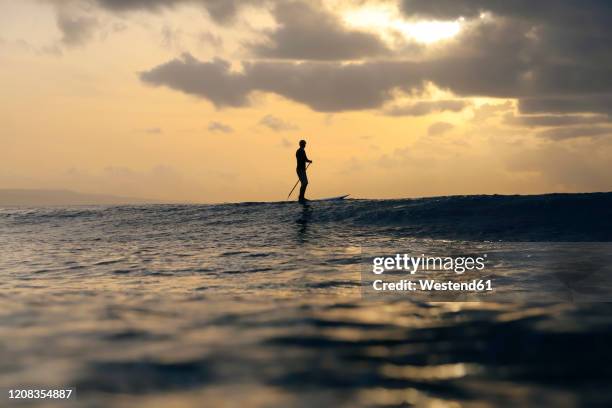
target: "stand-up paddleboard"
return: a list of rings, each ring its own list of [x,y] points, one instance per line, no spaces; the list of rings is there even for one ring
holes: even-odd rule
[[[311,201],[334,201],[343,200],[349,196],[349,194],[345,195],[334,197],[320,199],[308,200]]]

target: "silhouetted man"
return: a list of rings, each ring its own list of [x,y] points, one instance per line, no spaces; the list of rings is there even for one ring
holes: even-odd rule
[[[306,144],[306,140],[300,140],[299,144],[300,148],[296,152],[297,166],[296,171],[301,184],[300,188],[299,201],[302,203],[308,201],[305,197],[305,192],[308,184],[308,180],[306,172],[306,163],[313,163],[308,158],[305,151]]]

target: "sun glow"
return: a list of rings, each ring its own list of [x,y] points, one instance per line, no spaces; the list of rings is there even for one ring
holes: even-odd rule
[[[368,7],[348,11],[343,16],[346,23],[351,26],[358,28],[366,29],[378,32],[384,36],[392,36],[394,32],[402,34],[405,38],[414,40],[418,42],[427,44],[451,38],[458,34],[461,28],[461,20],[451,21],[408,21],[401,18],[398,11],[390,8],[383,7],[373,8]]]

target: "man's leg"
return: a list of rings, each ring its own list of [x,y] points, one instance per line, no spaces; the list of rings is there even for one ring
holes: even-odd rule
[[[305,193],[308,183],[306,182],[307,183],[302,183],[300,188],[300,192],[299,199],[300,201],[304,201],[305,199]]]
[[[300,188],[299,201],[304,201],[305,199],[305,193],[308,183],[307,175],[306,174],[305,170],[301,170],[303,171],[298,171],[298,176],[300,180],[301,185]]]

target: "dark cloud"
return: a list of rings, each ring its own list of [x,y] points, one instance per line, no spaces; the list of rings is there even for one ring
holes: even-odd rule
[[[513,114],[507,114],[504,118],[504,123],[515,126],[532,127],[548,127],[561,126],[584,125],[602,123],[611,121],[607,115],[523,115],[517,116]]]
[[[418,63],[386,61],[348,64],[336,63],[315,63],[311,62],[299,63],[256,63],[245,66],[245,75],[255,89],[275,93],[292,100],[306,104],[316,111],[332,112],[376,108],[393,97],[392,91],[398,89],[409,91],[423,88],[422,75],[418,73],[422,68]]]
[[[531,114],[532,113],[568,113],[572,112],[589,113],[587,112],[612,114],[612,95],[586,95],[588,96],[564,97],[538,97],[522,99],[519,102],[519,109],[521,113]]]
[[[96,18],[87,16],[75,16],[65,12],[59,12],[57,16],[57,25],[62,34],[62,43],[67,46],[77,46],[82,45],[92,38],[96,29],[98,26],[98,21]]]
[[[98,5],[103,8],[115,11],[154,10],[176,6],[177,4],[184,3],[196,3],[196,0],[94,0]]]
[[[231,133],[235,130],[231,126],[215,121],[211,121],[208,126],[208,130],[212,132]]]
[[[256,0],[94,0],[100,7],[110,11],[119,12],[138,11],[142,10],[147,11],[158,11],[167,8],[171,8],[178,5],[187,4],[198,5],[204,7],[208,12],[212,18],[218,21],[225,21],[233,17],[241,6],[251,4],[262,3],[262,1]]]
[[[610,112],[609,102],[612,91],[612,55],[609,51],[609,45],[612,41],[612,2],[605,0],[540,0],[536,1],[526,0],[404,0],[401,5],[407,17],[449,20],[464,17],[468,19],[469,33],[461,34],[454,49],[449,49],[451,56],[460,57],[460,50],[467,51],[469,62],[459,62],[456,78],[437,77],[437,85],[446,86],[461,94],[477,92],[481,95],[531,99],[525,103],[521,102],[521,106],[536,107],[538,112]],[[481,13],[489,13],[491,17],[480,19]],[[465,67],[473,68],[471,78]],[[491,35],[481,35],[488,31]],[[494,34],[504,32],[501,36]]]
[[[471,18],[477,17],[483,13],[490,12],[497,15],[540,22],[554,23],[565,22],[584,22],[584,17],[594,17],[598,20],[609,20],[611,16],[601,16],[600,13],[612,12],[612,6],[608,0],[540,0],[536,1],[530,0],[433,0],[403,0],[401,4],[405,15],[443,20],[455,19],[460,17]]]
[[[202,7],[216,21],[220,23],[226,23],[234,17],[243,6],[262,4],[272,0],[86,0],[79,2],[72,0],[43,0],[54,6],[57,12],[57,24],[62,34],[62,42],[68,46],[82,45],[90,40],[99,24],[94,12],[99,9],[114,13],[123,13],[137,11],[156,12],[166,9],[170,9],[180,5],[192,5]],[[164,32],[165,41],[171,40],[168,36],[169,32]],[[77,15],[73,15],[75,11],[79,11]]]
[[[416,63],[388,61],[353,64],[304,62],[300,63],[278,62],[263,62],[245,63],[241,72],[231,72],[229,63],[219,59],[208,62],[199,61],[189,54],[184,54],[181,58],[173,60],[140,74],[141,81],[154,86],[162,85],[210,100],[216,107],[231,106],[243,106],[247,104],[249,94],[254,91],[271,92],[310,106],[313,110],[330,112],[376,108],[393,97],[392,91],[398,89],[409,91],[423,88],[422,73],[423,67]]]
[[[446,111],[459,112],[471,105],[468,101],[458,100],[438,100],[436,101],[422,101],[405,105],[396,105],[388,108],[383,112],[390,116],[421,116]]]
[[[612,127],[564,127],[562,128],[558,128],[546,130],[538,132],[538,136],[557,140],[590,137],[598,137],[606,135],[612,135]]]
[[[217,23],[226,23],[234,18],[242,7],[252,5],[260,5],[274,0],[84,0],[80,2],[73,0],[40,0],[50,3],[55,9],[57,14],[56,21],[58,27],[62,34],[61,42],[67,46],[77,46],[82,45],[89,41],[101,25],[95,15],[98,10],[104,10],[111,13],[124,13],[137,11],[156,12],[166,9],[170,9],[180,5],[190,5],[202,7]],[[162,29],[163,46],[178,48],[178,38],[181,30],[172,30],[167,26]],[[124,30],[126,25],[122,23],[116,23],[111,29],[116,32]],[[219,40],[211,36],[203,36],[202,39],[216,41],[215,46],[219,46]]]
[[[453,124],[446,122],[437,122],[428,127],[428,135],[431,136],[435,136],[443,134],[451,130],[455,127]]]
[[[391,60],[344,64],[336,62],[256,62],[243,64],[243,73],[231,73],[228,64],[218,60],[214,62],[201,62],[188,55],[159,66],[142,74],[141,78],[146,82],[156,85],[164,85],[211,100],[217,106],[240,106],[246,104],[247,94],[253,91],[271,92],[310,106],[313,110],[329,112],[377,108],[392,99],[394,90],[419,91],[426,81],[432,81],[439,86],[463,96],[484,96],[515,97],[523,95],[531,86],[523,79],[528,68],[527,64],[513,55],[499,52],[500,42],[509,51],[520,48],[524,39],[508,24],[486,24],[466,31],[451,47],[456,54],[448,52],[436,59],[421,61]],[[494,51],[500,55],[491,56]]]
[[[422,17],[430,19],[443,20],[449,20],[461,17],[469,18],[478,16],[481,12],[485,10],[484,5],[492,0],[471,1],[453,0],[403,0],[401,3],[402,9],[406,15],[418,18]]]
[[[271,115],[265,115],[259,122],[260,125],[267,127],[272,130],[278,132],[282,131],[297,130],[298,128],[297,126],[282,119]]]
[[[258,57],[303,60],[320,60],[299,63],[292,61],[256,61],[242,64],[241,70],[232,71],[228,63],[221,60],[200,61],[187,54],[141,74],[141,80],[152,85],[162,85],[210,100],[216,107],[248,105],[250,93],[259,91],[274,93],[308,106],[314,110],[328,112],[379,108],[394,98],[396,90],[418,93],[428,81],[461,97],[490,97],[519,100],[519,111],[524,114],[541,114],[612,113],[612,54],[608,51],[612,40],[612,1],[540,0],[536,2],[524,0],[403,0],[403,11],[408,18],[451,19],[466,17],[459,35],[436,46],[434,51],[421,54],[417,60],[403,60],[400,55],[392,55],[372,34],[346,29],[337,18],[322,10],[321,5],[280,2],[273,11],[280,27],[271,33],[268,43],[253,46]],[[397,115],[460,109],[422,105],[392,108],[388,113]],[[525,119],[529,126],[553,126],[557,123],[580,124],[583,119],[571,118]],[[161,2],[155,0],[149,7],[161,7]],[[355,59],[365,59],[359,63],[345,63]]]
[[[426,72],[427,78],[442,88],[448,89],[461,96],[483,96],[503,98],[516,98],[536,91],[537,83],[528,74],[531,68],[530,60],[525,50],[530,49],[529,39],[524,34],[529,27],[503,19],[480,23],[468,23],[460,34],[443,47],[438,57],[424,62],[429,67]]]
[[[338,16],[307,3],[306,2],[279,2],[274,9],[275,20],[280,26],[270,34],[267,43],[255,45],[253,49],[257,56],[268,58],[309,60],[352,60],[367,57],[378,56],[391,53],[379,37],[374,34],[362,31],[354,30],[344,27]]]
[[[231,72],[229,63],[220,59],[216,59],[210,62],[200,62],[189,54],[184,54],[181,58],[170,61],[140,75],[141,80],[149,85],[158,86],[164,85],[191,95],[207,98],[218,107],[229,106],[243,106],[247,104],[247,97],[252,88],[248,83],[244,74]]]

